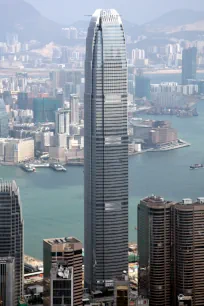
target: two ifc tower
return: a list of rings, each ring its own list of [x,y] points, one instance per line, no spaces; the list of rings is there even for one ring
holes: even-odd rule
[[[118,13],[114,10],[102,10],[98,9],[92,16],[88,30],[86,45],[84,115],[85,119],[84,174],[84,206],[85,230],[84,234],[85,250],[85,287],[91,290],[103,290],[113,286],[113,282],[116,278],[121,276],[124,270],[128,271],[128,146],[127,123],[127,66],[125,36],[121,19]]]

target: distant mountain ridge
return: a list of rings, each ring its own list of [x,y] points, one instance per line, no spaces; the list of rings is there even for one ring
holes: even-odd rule
[[[0,24],[0,41],[4,40],[6,32],[18,32],[19,36],[22,41],[27,41],[33,39],[39,40],[45,42],[49,42],[56,38],[60,36],[61,32],[61,26],[58,24],[42,16],[32,5],[28,3],[23,0],[0,0],[1,13]]]
[[[24,0],[0,0],[1,13],[0,24],[0,41],[4,41],[7,32],[13,32],[18,33],[21,41],[36,40],[40,41],[42,44],[46,44],[53,41],[53,42],[61,44],[69,44],[69,41],[62,37],[61,27],[68,26],[69,22],[65,25],[61,25],[42,16],[38,10]],[[169,38],[169,35],[176,33],[182,38],[182,34],[186,37],[188,32],[194,32],[195,36],[197,32],[204,32],[204,12],[182,9],[170,11],[146,24],[140,26],[136,24],[123,20],[124,28],[126,33],[131,36],[133,40],[136,40],[139,35],[144,35],[148,38],[154,37],[158,34],[162,33],[162,38]],[[89,19],[87,16],[87,20],[78,21],[72,24],[74,27],[87,29],[89,24]]]
[[[188,9],[180,9],[176,10],[173,10],[166,13],[157,18],[147,24],[154,25],[173,26],[178,26],[195,23],[201,20],[204,20],[204,12],[202,11],[196,11]]]

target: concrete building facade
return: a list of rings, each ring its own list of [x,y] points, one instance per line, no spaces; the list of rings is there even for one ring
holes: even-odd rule
[[[82,246],[81,242],[77,239],[73,237],[66,237],[64,238],[55,238],[45,239],[43,242],[43,252],[44,274],[44,295],[45,293],[44,302],[44,306],[55,306],[59,305],[70,306],[81,306],[82,304]]]

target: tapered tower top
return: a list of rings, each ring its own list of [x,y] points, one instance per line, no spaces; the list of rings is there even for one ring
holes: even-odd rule
[[[92,16],[91,22],[96,22],[96,24],[99,24],[100,22],[105,23],[122,24],[122,21],[120,16],[116,10],[114,9],[97,9]]]

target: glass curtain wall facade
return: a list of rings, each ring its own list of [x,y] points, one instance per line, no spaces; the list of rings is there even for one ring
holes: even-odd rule
[[[53,98],[36,98],[33,100],[33,104],[34,122],[36,123],[51,122],[55,122],[55,112],[60,108],[63,106],[61,101],[57,99]]]
[[[123,271],[128,269],[128,147],[127,124],[127,69],[126,48],[124,32],[121,18],[115,10],[96,10],[91,19],[88,31],[86,46],[85,75],[85,99],[84,103],[85,121],[85,136],[84,197],[85,205],[84,209],[85,221],[85,286],[91,290],[101,289],[105,289],[113,285],[112,279],[121,276]]]
[[[197,65],[197,48],[195,47],[191,47],[193,48],[184,49],[182,53],[182,84],[184,85],[188,84],[190,80],[194,80],[196,79]]]

